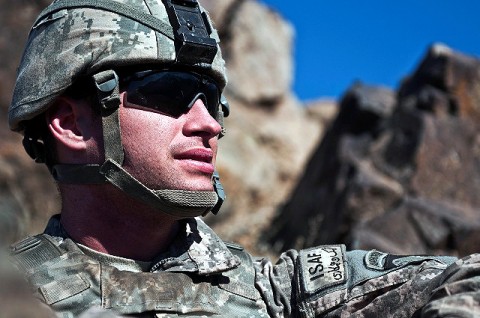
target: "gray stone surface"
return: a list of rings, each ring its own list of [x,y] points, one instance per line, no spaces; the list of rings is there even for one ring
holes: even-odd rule
[[[272,246],[281,249],[292,247],[301,248],[309,245],[343,242],[354,248],[373,248],[401,254],[416,253],[435,253],[464,255],[478,251],[476,244],[480,238],[480,145],[480,123],[478,115],[480,75],[480,61],[440,45],[433,45],[414,73],[404,81],[398,92],[356,84],[344,96],[339,114],[312,158],[291,197],[276,217],[272,231],[265,236]],[[306,226],[317,231],[303,231]]]

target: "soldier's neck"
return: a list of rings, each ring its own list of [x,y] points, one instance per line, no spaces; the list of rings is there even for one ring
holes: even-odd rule
[[[123,193],[115,189],[103,189],[98,186],[71,186],[67,186],[62,188],[62,203],[61,222],[70,237],[77,242],[99,252],[140,261],[150,261],[169,246],[177,234],[179,227],[178,220],[168,215],[152,209],[145,205],[127,196]]]

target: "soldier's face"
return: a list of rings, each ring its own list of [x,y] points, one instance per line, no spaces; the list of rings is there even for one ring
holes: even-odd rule
[[[120,113],[120,121],[122,138],[125,154],[124,168],[135,177],[151,189],[213,190],[211,179],[214,169],[217,150],[217,139],[222,127],[218,123],[209,113],[202,100],[198,98],[189,111],[178,117],[174,117],[129,103],[123,92]]]

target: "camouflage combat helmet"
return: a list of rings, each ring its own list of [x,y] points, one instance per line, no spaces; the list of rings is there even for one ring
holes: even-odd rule
[[[140,200],[166,213],[182,217],[190,217],[212,212],[217,213],[224,198],[223,189],[215,172],[212,181],[216,191],[197,191],[150,189],[134,178],[122,168],[123,156],[118,110],[120,104],[119,91],[119,80],[116,70],[127,67],[140,67],[144,69],[167,69],[171,67],[180,67],[205,74],[214,79],[221,92],[227,83],[224,64],[218,44],[218,35],[205,11],[196,0],[56,0],[42,12],[33,24],[19,68],[12,101],[9,111],[9,123],[12,130],[22,132],[25,128],[25,123],[46,111],[58,97],[64,93],[78,78],[93,77],[101,107],[106,161],[100,165],[74,165],[56,164],[51,167],[52,175],[60,182],[82,184],[95,184],[108,182]],[[25,134],[24,144],[28,153],[38,161],[42,143]],[[223,116],[228,114],[228,105],[223,98],[217,118],[223,128]]]

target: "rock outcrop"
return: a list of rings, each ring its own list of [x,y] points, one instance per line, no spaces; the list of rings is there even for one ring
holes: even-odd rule
[[[205,0],[201,2],[206,6],[220,31],[222,52],[226,60],[229,79],[229,83],[226,93],[232,109],[232,116],[226,119],[227,134],[220,142],[218,168],[227,193],[228,199],[220,215],[206,219],[224,239],[237,241],[251,249],[255,249],[258,236],[268,226],[278,204],[282,202],[293,186],[310,153],[319,141],[323,130],[325,118],[330,119],[336,104],[332,102],[320,103],[316,106],[304,107],[296,98],[291,88],[293,64],[292,58],[294,32],[292,26],[283,20],[279,14],[256,1],[248,0],[218,2]],[[315,111],[321,116],[310,115]]]
[[[293,247],[300,248],[311,245],[343,242],[354,248],[374,248],[396,253],[443,253],[463,255],[477,251],[480,237],[480,130],[480,60],[453,51],[444,45],[433,45],[413,75],[405,80],[397,92],[382,88],[356,84],[343,97],[338,115],[310,160],[304,173],[290,199],[279,212],[266,240],[278,249]]]

